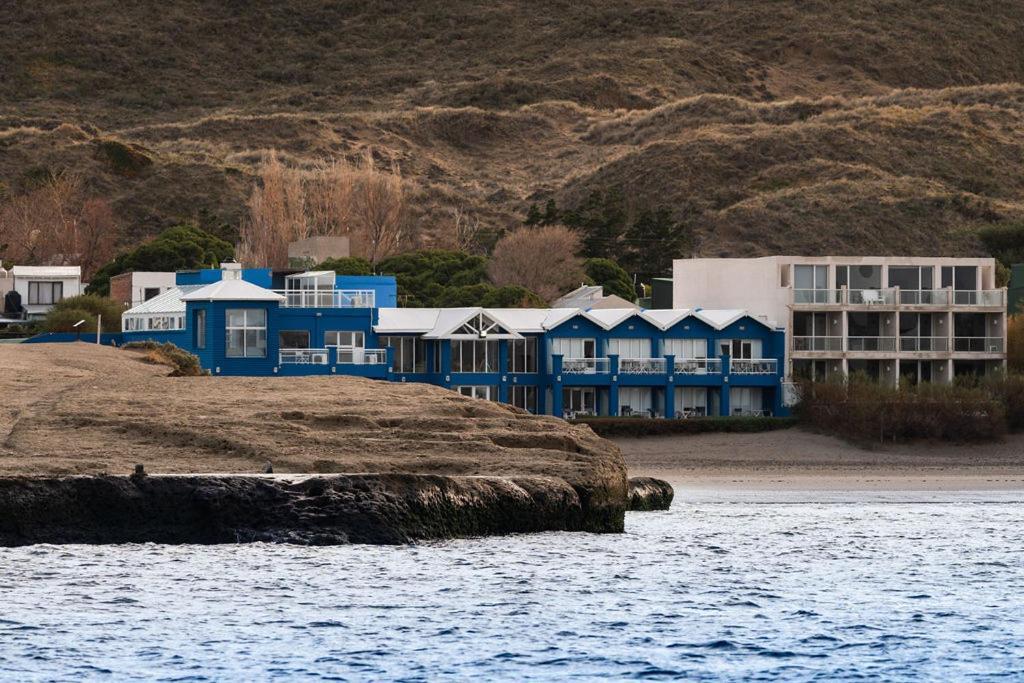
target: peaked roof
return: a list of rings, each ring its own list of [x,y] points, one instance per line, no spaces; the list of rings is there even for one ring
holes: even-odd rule
[[[183,296],[181,301],[273,301],[282,302],[286,300],[285,296],[240,279],[228,279],[203,286]]]
[[[141,303],[125,311],[122,315],[134,315],[168,313],[185,313],[186,305],[182,298],[186,294],[201,289],[206,285],[182,285],[168,290],[159,295]]]

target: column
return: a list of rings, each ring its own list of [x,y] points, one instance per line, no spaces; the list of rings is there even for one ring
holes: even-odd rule
[[[720,416],[729,416],[731,412],[730,403],[730,356],[724,353],[720,358],[722,366],[723,378],[723,382],[721,390],[720,405]]]
[[[510,403],[509,399],[508,374],[510,369],[509,360],[509,351],[508,347],[509,343],[507,340],[499,340],[498,348],[499,352],[498,364],[497,369],[499,373],[499,401],[503,403]]]
[[[441,385],[447,388],[451,388],[451,341],[446,339],[438,341],[441,345],[441,378],[440,376]]]
[[[675,355],[665,355],[667,376],[664,386],[664,416],[667,418],[674,418],[676,413],[675,398],[674,365]]]
[[[563,408],[562,383],[561,381],[563,354],[554,354],[551,356],[552,366],[552,399],[551,414],[559,418],[563,417],[564,412]]]
[[[619,358],[618,354],[612,354],[608,356],[609,360],[610,383],[609,388],[609,395],[608,410],[609,416],[618,416],[620,408],[619,387],[618,381],[619,367]]]

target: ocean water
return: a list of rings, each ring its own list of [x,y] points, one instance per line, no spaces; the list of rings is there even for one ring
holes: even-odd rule
[[[544,534],[433,543],[406,547],[182,546],[40,546],[0,550],[0,677],[4,680],[501,680],[629,679],[748,680],[1024,680],[1024,493],[790,494],[683,492],[670,512],[628,514],[626,535]]]

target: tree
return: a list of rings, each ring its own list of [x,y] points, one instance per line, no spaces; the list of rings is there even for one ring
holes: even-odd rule
[[[622,248],[622,240],[629,227],[630,216],[623,193],[616,189],[592,192],[582,204],[574,209],[561,212],[562,223],[579,231],[582,237],[582,248],[581,255],[587,258],[614,258],[620,255]]]
[[[284,268],[288,265],[287,247],[290,242],[304,238],[310,234],[306,216],[306,200],[300,172],[285,166],[275,152],[271,152],[262,159],[259,171],[259,181],[253,189],[247,202],[248,214],[240,230],[239,257],[248,265]]]
[[[632,281],[628,273],[612,259],[594,258],[584,261],[584,271],[589,281],[596,285],[602,286],[605,295],[616,295],[632,302],[636,300],[636,296]]]
[[[87,196],[81,176],[69,173],[54,173],[46,172],[24,193],[14,196],[0,205],[0,243],[3,247],[2,257],[10,263],[26,265],[79,265],[86,280],[90,279],[100,265],[111,258],[123,232],[110,204],[104,199]]]
[[[550,301],[567,291],[578,286],[585,278],[582,259],[576,255],[581,247],[579,234],[565,226],[553,225],[534,228],[522,228],[505,236],[496,245],[487,270],[491,280],[497,286],[519,286],[534,292],[544,300]]]
[[[172,271],[211,267],[233,258],[233,249],[230,244],[192,225],[182,225],[167,229],[151,241],[132,250],[121,254],[98,270],[89,285],[87,293],[108,296],[110,278],[121,273],[132,271]]]
[[[672,260],[681,257],[690,245],[689,233],[679,224],[674,221],[670,211],[663,207],[653,210],[641,211],[625,235],[627,245],[623,262],[634,272],[638,273],[644,279],[671,274]]]
[[[1024,371],[1024,313],[1018,313],[1008,318],[1008,325],[1007,334],[1008,338],[1007,359],[1010,372],[1020,373]]]
[[[368,260],[358,257],[343,257],[341,258],[328,259],[315,267],[319,270],[329,270],[334,272],[339,275],[374,275],[373,267]]]
[[[1010,223],[994,224],[981,229],[978,235],[988,252],[1006,267],[1009,268],[1018,263],[1024,263],[1024,220]]]
[[[98,319],[102,318],[101,323],[104,329],[110,331],[119,331],[121,326],[121,314],[124,308],[110,298],[89,294],[62,299],[48,313],[42,324],[43,329],[50,332],[96,332]],[[79,320],[86,320],[79,328],[73,327]]]

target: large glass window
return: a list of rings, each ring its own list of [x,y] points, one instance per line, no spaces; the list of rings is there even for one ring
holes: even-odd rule
[[[796,303],[829,303],[828,291],[828,265],[797,265],[794,269],[794,295]]]
[[[651,341],[647,338],[612,338],[607,340],[606,347],[606,353],[609,355],[618,355],[622,358],[633,359],[645,359],[651,357]]]
[[[958,291],[972,291],[977,289],[977,267],[973,266],[942,266],[942,288],[951,287]]]
[[[63,282],[57,281],[53,282],[45,281],[30,281],[28,301],[29,305],[49,305],[57,303],[63,299]]]
[[[464,385],[460,386],[454,386],[451,388],[464,396],[494,401],[498,401],[499,395],[499,388],[496,386],[482,385]]]
[[[533,337],[529,337],[521,340],[512,340],[508,342],[509,354],[509,372],[516,373],[535,373],[538,371],[537,364],[537,338]]]
[[[571,416],[577,414],[596,415],[596,392],[594,388],[590,387],[583,387],[579,388],[563,388],[563,409],[564,413]]]
[[[917,266],[890,266],[888,270],[888,283],[890,287],[898,287],[902,290],[933,290],[933,268]]]
[[[451,343],[452,373],[469,373],[498,372],[498,340],[453,340]]]
[[[206,349],[206,309],[194,310],[194,319],[193,323],[194,331],[195,345],[197,349]]]
[[[533,386],[512,386],[510,389],[510,403],[515,406],[536,414],[537,410],[537,387]]]
[[[265,309],[226,309],[226,357],[248,357],[265,358],[267,354],[267,322]]]
[[[881,289],[881,266],[875,265],[861,265],[857,266],[836,266],[836,281],[837,289],[845,286],[852,290],[873,289]]]
[[[379,338],[382,347],[394,349],[391,369],[395,372],[402,373],[421,373],[426,371],[426,342],[419,337],[409,336],[383,336]]]
[[[324,337],[324,346],[337,348],[337,363],[363,363],[365,358],[365,337],[363,331],[326,331]]]
[[[702,338],[697,338],[693,339],[665,339],[662,343],[662,349],[663,355],[674,355],[677,360],[706,358],[708,354],[708,349],[707,340]]]

